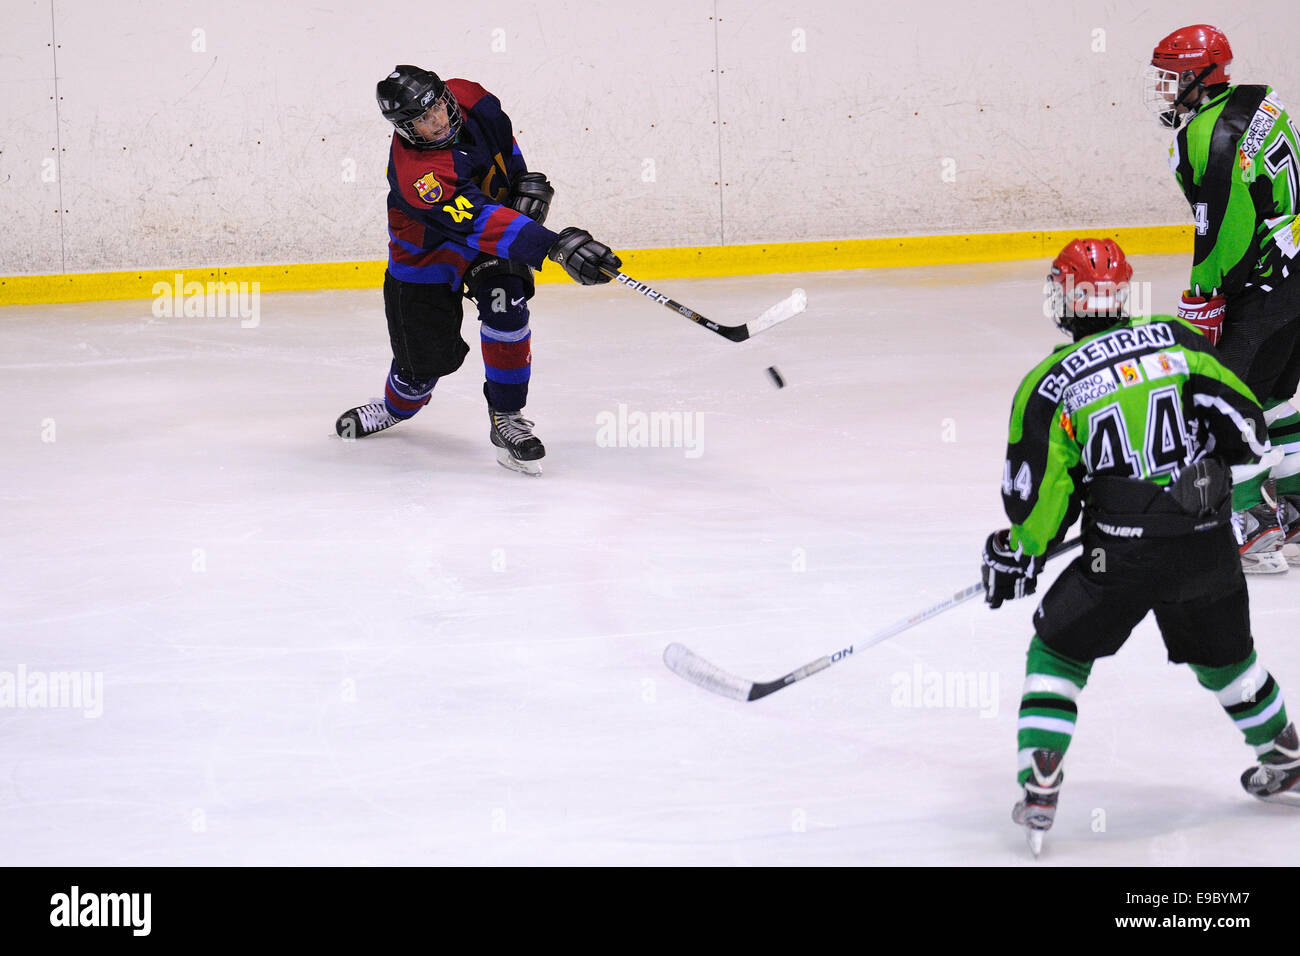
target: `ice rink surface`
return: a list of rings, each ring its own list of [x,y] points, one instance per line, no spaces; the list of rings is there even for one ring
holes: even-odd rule
[[[1013,388],[1061,336],[1040,311],[1045,261],[654,283],[720,323],[744,322],[801,285],[810,296],[807,313],[737,346],[617,287],[542,286],[533,302],[533,390],[527,410],[548,450],[540,480],[501,469],[488,442],[475,318],[464,321],[470,356],[415,419],[373,438],[346,444],[332,433],[336,415],[381,393],[389,356],[379,290],[263,295],[255,329],[228,318],[155,318],[147,301],[0,309],[4,459],[0,535],[0,671],[102,676],[95,706],[0,708],[0,857],[8,864],[819,864],[1034,865],[1013,823],[1016,713],[1035,598],[990,611],[976,599],[773,697],[744,705],[707,694],[665,670],[660,655],[675,640],[746,678],[769,680],[975,582],[983,536],[1004,524],[998,488]],[[1237,730],[1187,668],[1169,665],[1150,619],[1116,658],[1099,662],[1083,695],[1057,822],[1038,865],[1293,865],[1300,812],[1251,801],[1237,781],[1252,759]],[[1299,571],[1249,584],[1260,657],[1300,708]],[[1176,304],[1186,260],[1134,257],[1138,280],[1150,281],[1157,312]],[[650,413],[678,417],[677,447],[636,447]],[[778,391],[764,371],[775,364],[789,385]]]

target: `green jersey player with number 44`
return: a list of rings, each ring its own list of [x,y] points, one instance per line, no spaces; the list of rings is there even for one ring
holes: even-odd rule
[[[1018,721],[1018,779],[1025,793],[1013,812],[1036,854],[1054,820],[1065,752],[1071,742],[1080,696],[1096,659],[1116,654],[1145,615],[1153,611],[1171,661],[1190,665],[1201,685],[1214,694],[1261,761],[1242,774],[1242,787],[1260,799],[1300,802],[1300,744],[1276,683],[1257,661],[1249,619],[1247,588],[1231,526],[1231,465],[1252,463],[1268,451],[1262,410],[1249,390],[1193,325],[1174,317],[1128,318],[1123,310],[1133,269],[1112,240],[1073,240],[1055,260],[1049,277],[1053,317],[1074,342],[1060,346],[1028,374],[1014,396],[1002,486],[1003,504],[1012,527],[990,534],[984,549],[982,574],[989,606],[1032,593],[1045,555],[1065,534],[1082,509],[1084,550],[1054,582],[1036,612]]]
[[[1146,77],[1145,102],[1165,126],[1179,131],[1170,149],[1170,166],[1193,212],[1195,235],[1193,267],[1178,315],[1199,326],[1220,350],[1224,365],[1236,372],[1262,403],[1272,442],[1282,459],[1235,471],[1234,519],[1244,570],[1250,573],[1281,573],[1300,560],[1300,413],[1290,404],[1300,382],[1300,173],[1300,135],[1277,94],[1266,85],[1230,85],[1232,53],[1226,37],[1216,27],[1200,24],[1178,29],[1157,44]]]

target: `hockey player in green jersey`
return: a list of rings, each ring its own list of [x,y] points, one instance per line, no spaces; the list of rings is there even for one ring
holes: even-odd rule
[[[1189,664],[1201,685],[1215,695],[1260,760],[1242,775],[1242,787],[1258,798],[1300,803],[1300,746],[1276,683],[1256,660],[1249,620],[1247,588],[1230,522],[1230,465],[1251,463],[1268,451],[1263,412],[1244,383],[1223,365],[1206,339],[1191,325],[1173,317],[1127,318],[1123,309],[1132,270],[1113,240],[1073,240],[1055,260],[1049,277],[1053,315],[1074,342],[1060,346],[1028,374],[1014,396],[1001,496],[1012,527],[989,535],[984,548],[982,573],[987,602],[996,609],[1005,600],[1032,594],[1045,555],[1083,512],[1083,553],[1062,572],[1035,613],[1018,724],[1018,778],[1025,795],[1012,811],[1036,854],[1055,817],[1063,760],[1074,730],[1078,699],[1096,659],[1115,654],[1147,613],[1153,610],[1171,661]]]
[[[1264,85],[1230,85],[1232,53],[1226,37],[1213,26],[1200,24],[1178,29],[1156,45],[1147,75],[1146,103],[1166,126],[1178,130],[1170,151],[1170,166],[1193,212],[1196,231],[1193,268],[1178,314],[1200,327],[1220,350],[1223,363],[1240,377],[1262,403],[1273,446],[1286,457],[1237,471],[1233,505],[1243,568],[1249,573],[1286,572],[1288,559],[1300,565],[1300,414],[1291,403],[1300,380],[1300,227],[1296,214],[1300,187],[1300,135],[1274,90]]]

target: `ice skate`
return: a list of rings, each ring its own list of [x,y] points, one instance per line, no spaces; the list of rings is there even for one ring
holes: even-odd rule
[[[371,403],[351,409],[340,416],[336,422],[336,433],[346,441],[368,436],[388,428],[400,421],[391,414],[382,400],[376,400]]]
[[[1279,500],[1279,510],[1281,514],[1281,520],[1286,533],[1283,546],[1283,555],[1289,566],[1294,567],[1300,567],[1300,495],[1288,494],[1281,496]]]
[[[1266,502],[1244,511],[1233,513],[1232,522],[1241,555],[1243,573],[1252,574],[1270,574],[1283,573],[1288,570],[1288,562],[1283,552],[1285,533],[1279,522],[1277,510]]]
[[[1292,722],[1273,741],[1271,750],[1261,756],[1259,764],[1246,770],[1241,777],[1242,786],[1250,794],[1261,800],[1300,807],[1300,749],[1300,739]]]
[[[1041,749],[1033,751],[1030,778],[1026,781],[1024,797],[1014,806],[1012,816],[1013,822],[1026,828],[1026,839],[1036,859],[1041,852],[1045,833],[1053,824],[1063,775],[1060,766],[1063,754],[1056,751]]]
[[[504,467],[531,476],[540,476],[542,472],[540,461],[545,455],[544,445],[532,432],[535,423],[523,418],[519,412],[505,412],[489,408],[489,414],[491,425],[490,438],[497,451],[497,460]]]

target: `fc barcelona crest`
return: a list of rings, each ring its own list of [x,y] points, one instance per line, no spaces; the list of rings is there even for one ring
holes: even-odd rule
[[[431,205],[436,203],[442,198],[442,188],[434,173],[430,171],[413,183],[423,201]]]

